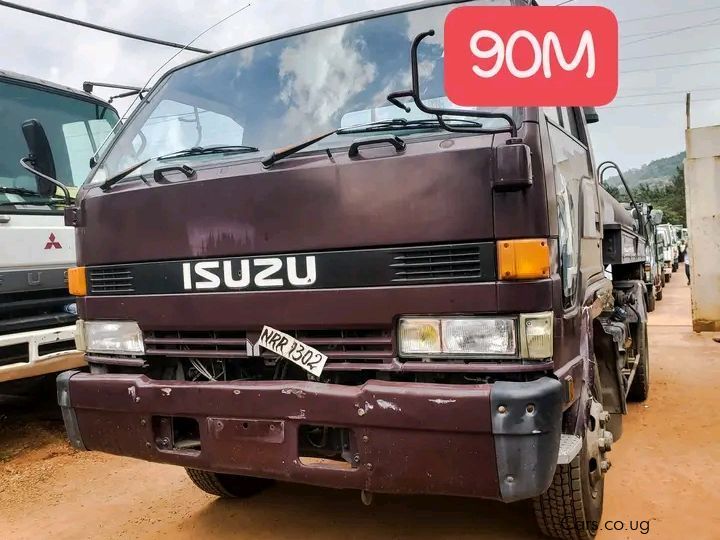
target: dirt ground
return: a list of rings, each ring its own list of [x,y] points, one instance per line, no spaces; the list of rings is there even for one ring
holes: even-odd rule
[[[15,402],[0,403],[0,538],[27,539],[163,538],[192,539],[207,537],[262,539],[303,537],[317,539],[423,538],[444,539],[539,539],[528,504],[512,505],[456,498],[377,496],[373,507],[363,507],[357,492],[342,492],[302,486],[279,485],[248,501],[219,501],[198,491],[181,469],[88,452],[75,452],[67,445],[56,410],[50,404]],[[713,342],[710,336],[693,334],[690,329],[689,291],[680,272],[665,290],[665,298],[651,316],[650,343],[652,370],[651,398],[644,404],[634,405],[625,421],[624,435],[611,452],[613,467],[606,480],[604,523],[623,530],[600,530],[599,539],[668,538],[720,539],[720,424],[714,418],[720,372],[720,345]]]

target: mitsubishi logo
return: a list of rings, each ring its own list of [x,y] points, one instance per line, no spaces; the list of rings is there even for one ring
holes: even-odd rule
[[[49,236],[48,241],[46,244],[44,249],[47,250],[55,248],[56,249],[62,249],[62,245],[58,242],[53,232]]]

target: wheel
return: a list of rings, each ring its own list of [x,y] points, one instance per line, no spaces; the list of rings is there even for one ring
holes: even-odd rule
[[[669,274],[664,274],[664,279],[665,283],[666,283],[670,282],[671,276],[671,274],[667,273]]]
[[[590,540],[595,539],[603,508],[604,476],[611,466],[605,457],[613,442],[613,435],[605,429],[609,414],[604,412],[601,404],[592,399],[581,452],[569,465],[558,465],[551,485],[546,492],[532,500],[536,519],[541,530],[546,536],[563,540]]]
[[[663,298],[663,288],[665,287],[661,287],[657,292],[655,296],[657,301],[661,301]]]
[[[675,262],[674,262],[672,266],[672,271],[673,273],[677,272],[677,271],[679,267],[679,263]]]
[[[216,473],[190,468],[186,468],[186,473],[195,485],[202,490],[209,494],[225,498],[246,498],[251,497],[261,492],[274,482],[271,480],[245,476]]]
[[[654,288],[651,284],[648,288],[648,292],[646,296],[647,312],[653,312],[656,308],[656,299],[654,291]]]
[[[649,394],[650,382],[649,350],[648,346],[647,329],[647,325],[643,323],[642,335],[638,341],[637,354],[639,358],[639,363],[628,393],[628,401],[638,402],[642,402],[646,400]]]

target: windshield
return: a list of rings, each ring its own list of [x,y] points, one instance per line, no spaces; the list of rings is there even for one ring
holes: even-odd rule
[[[90,170],[89,161],[97,147],[101,145],[119,118],[114,110],[96,103],[75,98],[48,90],[39,89],[7,81],[0,81],[0,212],[10,209],[24,208],[30,211],[43,209],[42,202],[49,202],[47,198],[33,193],[39,191],[35,176],[21,167],[19,163],[29,152],[21,127],[24,122],[31,119],[39,120],[44,129],[52,151],[56,172],[56,178],[70,188],[72,194],[85,180]]]
[[[152,160],[135,174],[158,167],[153,158],[196,147],[208,147],[220,145],[242,145],[254,147],[259,151],[240,154],[183,155],[177,159],[188,161],[227,159],[261,159],[276,149],[295,144],[325,132],[390,119],[432,119],[412,106],[410,114],[386,101],[389,93],[411,88],[410,47],[415,35],[433,28],[437,36],[425,40],[419,50],[419,66],[422,97],[432,105],[455,108],[446,97],[444,89],[443,35],[445,16],[456,7],[455,3],[359,21],[279,39],[223,54],[179,69],[163,80],[123,129],[99,168],[93,182],[101,182],[144,160]],[[360,137],[377,136],[377,130],[367,134],[352,130],[329,137],[309,147],[305,151],[348,146]],[[402,138],[448,135],[436,126],[414,125],[414,129],[402,128],[389,125],[387,131],[402,130]],[[501,119],[480,119],[486,129],[506,129],[507,122]],[[483,0],[468,3],[475,5],[509,5],[511,0]],[[486,109],[482,110],[513,114],[513,109]]]

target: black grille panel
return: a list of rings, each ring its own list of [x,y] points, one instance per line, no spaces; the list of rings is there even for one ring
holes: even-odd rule
[[[331,289],[417,285],[441,283],[494,281],[496,277],[496,248],[493,242],[425,246],[365,249],[277,255],[261,255],[212,259],[164,261],[126,264],[119,266],[92,267],[88,269],[89,295],[141,295],[288,290]],[[207,263],[204,272],[198,273],[198,263]],[[261,278],[261,271],[271,269],[271,274]],[[269,258],[273,263],[273,268],[267,266]],[[305,277],[298,282],[298,275]]]
[[[249,334],[245,332],[203,332],[158,331],[146,332],[144,337],[147,356],[161,356],[175,358],[228,359],[236,358],[241,359],[252,355],[251,345],[248,347],[248,340],[252,343],[257,342],[258,334]],[[328,363],[336,362],[353,361],[383,362],[392,360],[393,356],[392,337],[389,329],[348,330],[282,330],[286,333],[315,348],[328,356]],[[261,348],[260,356],[266,358],[274,358],[278,355]]]
[[[463,245],[439,246],[404,250],[394,256],[392,266],[395,275],[394,282],[420,282],[454,280],[477,280],[489,277],[484,272],[486,256],[480,244],[467,244]]]
[[[89,292],[92,294],[125,294],[135,292],[134,283],[134,278],[132,270],[126,267],[106,267],[102,268],[95,268],[90,270],[88,278]]]

